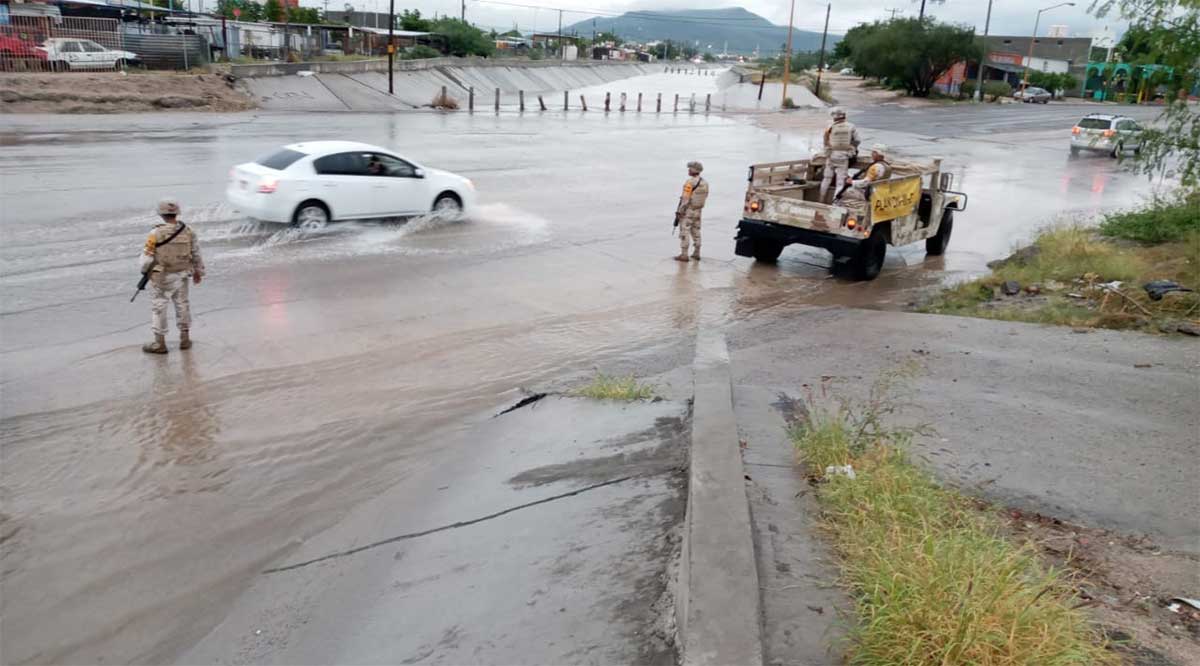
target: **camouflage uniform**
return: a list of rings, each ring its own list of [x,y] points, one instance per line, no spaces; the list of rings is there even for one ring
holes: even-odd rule
[[[146,241],[141,259],[141,266],[143,273],[153,264],[150,280],[152,291],[152,330],[156,341],[145,346],[144,350],[151,353],[166,353],[164,339],[167,332],[167,310],[169,301],[174,304],[176,323],[181,335],[181,349],[191,348],[190,327],[189,279],[195,279],[198,283],[205,271],[198,238],[190,228],[177,221],[165,221],[151,232]],[[165,200],[159,207],[160,212],[173,210],[178,213],[178,204]],[[178,234],[171,238],[181,226],[185,227]]]
[[[866,212],[866,189],[873,181],[886,180],[892,176],[892,167],[883,157],[882,146],[877,144],[873,151],[873,162],[866,170],[864,178],[851,181],[852,185],[842,196],[843,203],[848,207],[860,212]],[[875,155],[879,155],[879,159],[875,159]]]
[[[698,175],[686,179],[676,213],[679,218],[679,233],[681,252],[680,257],[686,257],[690,243],[694,248],[692,258],[699,258],[701,243],[701,224],[702,210],[706,202],[709,192],[708,183]],[[689,168],[698,172],[702,170],[702,166],[697,162],[689,163]]]
[[[835,109],[834,120],[824,132],[824,153],[826,160],[819,192],[821,201],[825,200],[826,194],[832,183],[835,195],[841,190],[847,181],[850,162],[860,142],[856,127],[845,119],[845,113]]]

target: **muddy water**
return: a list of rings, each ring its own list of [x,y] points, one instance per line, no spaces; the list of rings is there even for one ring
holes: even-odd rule
[[[14,120],[0,138],[3,218],[0,224],[0,358],[3,364],[0,585],[6,662],[164,662],[209,631],[253,575],[369,497],[437,466],[444,436],[516,399],[516,388],[558,385],[598,368],[635,367],[647,374],[687,363],[702,301],[717,300],[713,324],[825,304],[901,304],[913,288],[977,271],[1054,214],[1066,209],[1080,215],[1135,200],[1144,184],[1102,160],[1068,161],[1053,148],[1018,155],[1000,141],[941,145],[899,132],[878,133],[900,151],[945,155],[973,200],[945,258],[925,260],[918,246],[894,253],[882,278],[866,285],[830,277],[826,253],[792,247],[774,268],[733,258],[731,239],[749,162],[789,158],[808,150],[812,134],[774,135],[735,118],[570,115],[336,116],[46,118]],[[355,222],[312,235],[247,222],[221,203],[228,168],[289,141],[346,137],[393,146],[417,161],[463,173],[477,182],[483,205],[468,221]],[[211,275],[193,293],[195,350],[152,359],[137,350],[147,334],[148,298],[130,306],[138,248],[154,218],[146,211],[164,195],[177,196],[202,240]],[[678,265],[670,224],[685,161],[702,159],[713,193],[706,213],[704,262]]]

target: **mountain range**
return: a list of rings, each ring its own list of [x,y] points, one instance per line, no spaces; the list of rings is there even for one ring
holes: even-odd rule
[[[787,27],[774,24],[760,16],[740,7],[706,10],[656,11],[627,12],[617,17],[598,17],[581,21],[563,28],[563,32],[590,36],[594,32],[612,32],[625,39],[638,42],[669,40],[673,42],[689,43],[704,51],[718,53],[727,48],[727,52],[749,55],[757,49],[763,54],[783,52],[787,37]],[[793,29],[793,52],[817,51],[820,47],[822,33]],[[825,48],[831,49],[841,36],[830,34]]]

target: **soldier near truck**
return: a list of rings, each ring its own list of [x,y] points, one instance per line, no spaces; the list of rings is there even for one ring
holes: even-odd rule
[[[180,337],[180,350],[186,350],[191,348],[190,327],[191,322],[188,279],[199,285],[206,272],[197,235],[179,219],[180,206],[174,199],[163,199],[156,208],[162,221],[147,237],[140,260],[140,268],[143,275],[148,274],[152,292],[152,313],[151,324],[154,340],[142,346],[145,353],[166,354],[168,350],[166,345],[168,300],[173,303]]]
[[[841,192],[847,182],[850,164],[856,158],[860,139],[855,126],[846,119],[846,112],[840,108],[834,108],[831,112],[832,121],[824,132],[823,139],[825,165],[819,193],[821,202],[825,202],[827,194],[832,186],[835,193]]]
[[[689,262],[689,244],[694,248],[690,258],[700,261],[701,237],[701,222],[702,210],[707,200],[709,191],[708,184],[701,176],[703,165],[697,161],[687,163],[688,177],[683,186],[683,191],[677,206],[675,221],[679,229],[680,253],[674,259],[681,262]]]

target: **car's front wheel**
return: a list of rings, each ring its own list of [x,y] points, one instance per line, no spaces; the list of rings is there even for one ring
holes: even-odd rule
[[[455,195],[449,192],[444,192],[438,196],[433,205],[432,212],[437,215],[454,216],[461,214],[463,208],[461,200]]]
[[[308,201],[303,203],[298,207],[293,216],[293,226],[303,231],[311,232],[320,230],[326,227],[330,221],[330,214],[328,208],[319,201]]]
[[[1113,158],[1119,158],[1124,150],[1123,144],[1119,143],[1114,146],[1114,147],[1110,155]]]

